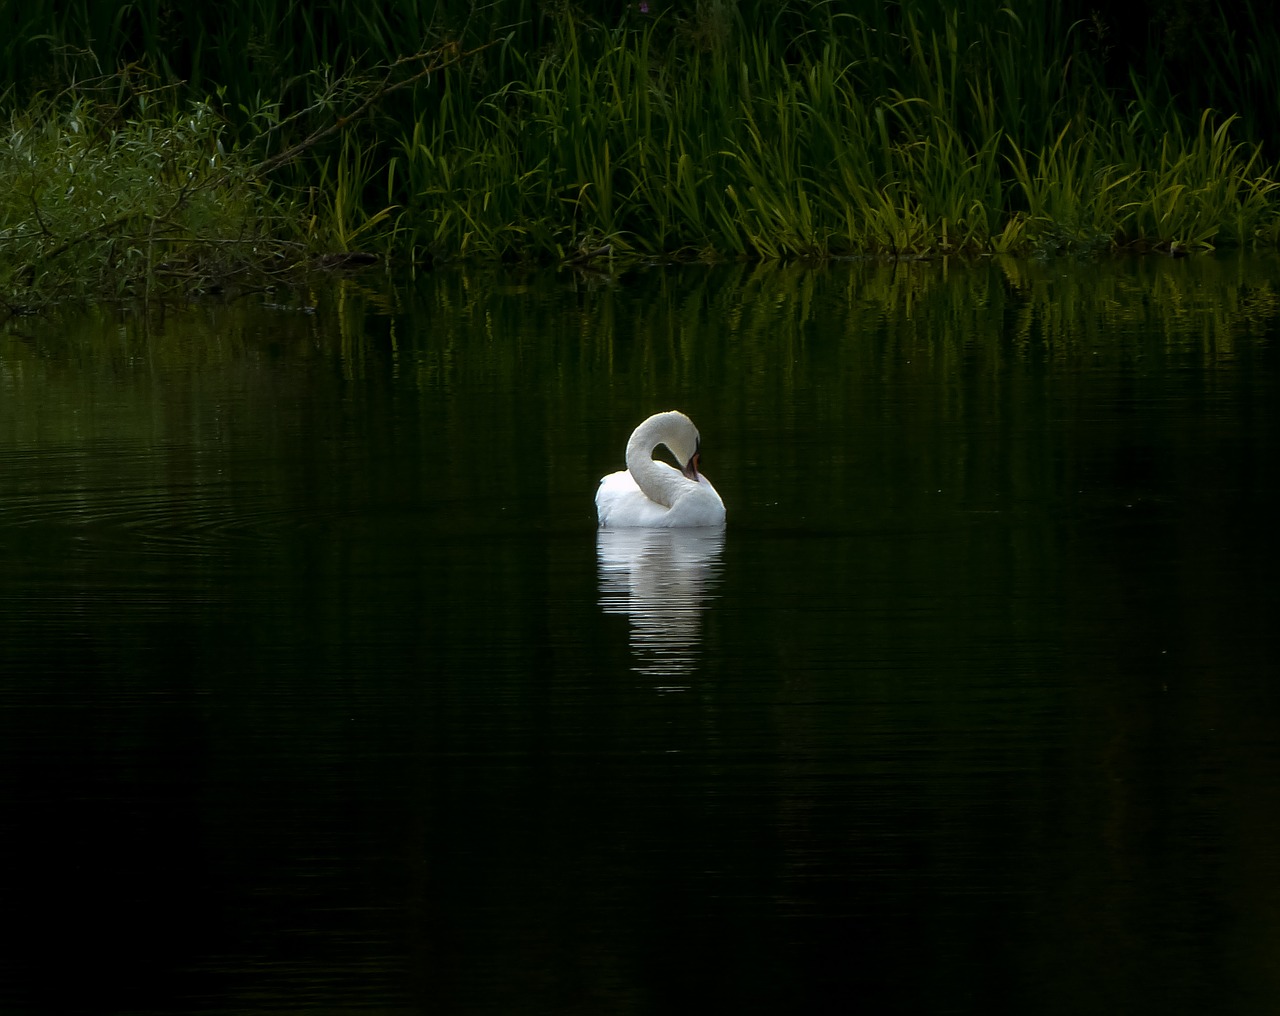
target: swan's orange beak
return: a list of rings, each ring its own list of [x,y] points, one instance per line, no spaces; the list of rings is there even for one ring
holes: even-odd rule
[[[698,467],[699,463],[700,453],[695,452],[687,464],[682,470],[683,475],[689,479],[697,482],[699,479]]]

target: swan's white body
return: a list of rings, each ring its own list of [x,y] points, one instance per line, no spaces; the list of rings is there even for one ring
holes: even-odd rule
[[[700,437],[691,420],[681,412],[671,411],[650,416],[632,433],[626,448],[626,470],[609,474],[601,479],[595,499],[600,527],[640,527],[655,528],[720,526],[725,522],[724,503],[709,481],[698,472]],[[685,466],[679,470],[653,457],[653,451],[662,444]]]

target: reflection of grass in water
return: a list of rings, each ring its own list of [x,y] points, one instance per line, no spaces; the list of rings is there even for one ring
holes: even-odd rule
[[[430,273],[399,289],[394,298],[374,280],[341,278],[311,293],[314,302],[198,304],[150,314],[70,307],[11,327],[28,338],[6,340],[1,360],[11,375],[39,375],[77,350],[103,370],[132,374],[141,362],[163,371],[218,369],[269,351],[295,367],[305,360],[340,361],[345,376],[384,369],[389,356],[425,390],[447,390],[492,380],[501,389],[532,383],[553,405],[576,394],[563,372],[581,370],[627,381],[610,398],[625,400],[618,412],[624,419],[686,390],[784,386],[815,381],[799,376],[816,357],[873,358],[885,371],[914,369],[939,359],[956,364],[973,355],[1011,361],[1031,356],[1089,363],[1114,354],[1134,335],[1159,335],[1169,349],[1206,357],[1230,357],[1238,338],[1263,334],[1280,314],[1280,254],[1238,253],[1183,259],[1047,259],[1000,257],[975,261],[834,261],[818,265],[765,262],[630,269],[606,284],[589,274],[467,265]]]
[[[727,499],[754,481],[767,501],[795,496],[746,477],[772,468],[754,454],[759,420],[802,412],[821,416],[832,446],[792,449],[816,476],[848,476],[875,468],[840,451],[856,432],[884,431],[871,446],[893,450],[904,425],[939,435],[972,416],[1019,430],[1011,412],[1038,414],[1055,395],[1051,378],[1137,376],[1158,365],[1213,366],[1217,399],[1252,375],[1245,365],[1280,315],[1280,254],[1219,254],[1197,258],[1017,259],[834,262],[820,266],[755,263],[666,267],[626,272],[609,284],[566,271],[531,271],[516,278],[510,269],[473,266],[431,272],[398,291],[393,315],[371,280],[343,279],[315,290],[315,307],[264,307],[260,301],[205,302],[130,315],[104,306],[81,313],[68,306],[0,328],[0,430],[17,447],[82,443],[90,439],[147,445],[180,433],[175,456],[189,444],[214,450],[245,432],[307,441],[348,427],[342,414],[315,414],[315,391],[352,384],[369,397],[359,427],[392,427],[383,413],[406,414],[395,426],[419,431],[429,460],[453,454],[469,461],[453,466],[462,498],[491,488],[489,434],[530,444],[548,474],[523,473],[516,497],[581,506],[583,525],[595,529],[591,495],[598,477],[614,468],[634,421],[659,408],[681,407],[700,421],[706,471]],[[934,454],[927,443],[903,452],[913,459]],[[477,435],[476,400],[482,401],[485,425]],[[894,392],[918,391],[908,408]]]
[[[435,273],[404,294],[403,312],[409,320],[431,321],[433,327],[401,334],[402,369],[412,371],[423,390],[445,390],[491,376],[507,387],[528,378],[544,393],[550,414],[577,397],[601,398],[561,380],[565,371],[588,371],[608,385],[607,407],[566,407],[568,417],[606,411],[623,420],[668,405],[680,392],[746,401],[777,399],[778,392],[802,386],[839,403],[862,398],[842,381],[850,377],[890,379],[931,372],[940,361],[952,368],[1050,361],[1084,367],[1112,362],[1157,335],[1163,348],[1194,361],[1230,358],[1240,338],[1264,334],[1280,314],[1280,255],[1235,253],[1183,259],[1022,259],[833,262],[819,266],[760,263],[664,268],[626,273],[612,286],[594,287],[589,277],[531,273],[519,293],[502,289],[491,270],[471,269]],[[617,458],[616,439],[602,443],[602,462]]]

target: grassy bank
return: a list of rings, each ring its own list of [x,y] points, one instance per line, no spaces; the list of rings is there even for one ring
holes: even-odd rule
[[[68,296],[193,292],[265,281],[335,255],[369,253],[404,262],[466,258],[586,261],[610,257],[817,258],[846,255],[1022,254],[1130,249],[1193,252],[1220,246],[1280,246],[1280,194],[1273,157],[1260,146],[1280,98],[1260,98],[1256,78],[1280,53],[1277,30],[1247,1],[1179,38],[1206,41],[1198,63],[1159,58],[1170,32],[1141,46],[1095,16],[1076,20],[1054,5],[980,3],[963,15],[943,3],[782,6],[707,1],[684,8],[630,2],[593,12],[578,5],[488,4],[483,19],[465,4],[324,5],[257,1],[195,14],[168,4],[118,5],[116,20],[103,20],[111,4],[28,5],[6,48],[15,75],[4,94],[0,173],[13,184],[0,197],[0,297],[13,310]],[[1234,60],[1210,58],[1209,41],[1232,35]],[[49,48],[16,42],[41,28]],[[1170,80],[1184,66],[1198,67],[1194,80]]]
[[[723,43],[673,59],[655,50],[655,28],[615,33],[614,45],[599,51],[569,21],[551,53],[516,60],[512,84],[476,99],[446,79],[437,105],[402,136],[394,165],[404,179],[404,211],[398,221],[416,248],[499,257],[534,252],[564,258],[600,251],[760,258],[1088,250],[1116,247],[1194,250],[1225,244],[1275,244],[1280,238],[1280,194],[1258,147],[1240,140],[1236,118],[1206,110],[1193,122],[1148,99],[1120,103],[1096,79],[1070,83],[1070,41],[1046,49],[1042,37],[1008,12],[964,44],[955,14],[933,31],[906,17],[893,54],[912,90],[873,88],[865,68],[877,38],[856,18],[836,18],[825,26],[814,54],[797,59],[766,33],[726,28]],[[1032,79],[1028,67],[1056,69]]]
[[[138,97],[124,105],[115,105],[91,87],[61,101],[43,100],[8,118],[0,144],[0,175],[7,184],[0,192],[0,229],[5,241],[0,264],[0,292],[11,311],[57,299],[128,296],[217,289],[286,260],[295,231],[289,219],[234,156],[228,157],[225,125],[208,103],[179,101],[171,92]]]

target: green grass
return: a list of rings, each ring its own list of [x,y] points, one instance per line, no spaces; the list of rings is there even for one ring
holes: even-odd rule
[[[306,4],[296,0],[235,0],[213,6],[33,1],[0,13],[11,83],[1,97],[0,173],[10,186],[0,197],[0,296],[11,309],[74,296],[202,291],[266,275],[321,253],[375,252],[392,260],[819,259],[832,257],[1079,253],[1119,249],[1179,251],[1280,244],[1277,168],[1260,143],[1279,116],[1264,79],[1280,54],[1278,30],[1250,2],[1195,32],[1178,21],[1121,69],[1113,29],[1098,16],[1070,23],[1054,5],[982,0],[962,13],[940,0],[906,0],[900,5],[775,4],[705,0],[684,7],[570,4],[415,2]],[[1231,39],[1238,50],[1230,62],[1203,51],[1201,39]],[[1190,61],[1203,73],[1175,83],[1168,72]]]
[[[965,76],[952,22],[930,34],[908,22],[903,42],[906,60],[916,67],[917,94],[877,95],[867,90],[856,47],[833,36],[811,59],[790,61],[766,37],[750,36],[734,51],[673,60],[656,51],[656,28],[618,35],[612,50],[585,51],[576,23],[568,22],[553,51],[514,64],[515,79],[494,93],[474,98],[455,80],[444,81],[438,107],[419,114],[396,159],[404,181],[402,225],[412,245],[436,254],[565,258],[588,249],[656,256],[682,252],[714,257],[779,258],[851,255],[1079,251],[1124,247],[1191,250],[1275,242],[1279,220],[1274,167],[1263,164],[1258,146],[1233,139],[1236,118],[1204,112],[1193,127],[1141,98],[1119,108],[1102,88],[1085,98],[1039,96],[1037,104],[1048,120],[1036,131],[1024,126],[1024,103],[1002,112],[1014,54],[1035,44],[1012,16],[988,37],[981,77]],[[865,27],[841,20],[859,47]]]
[[[289,238],[291,216],[265,193],[241,157],[231,149],[225,122],[207,102],[181,102],[170,89],[140,93],[118,106],[115,88],[107,93],[88,88],[58,100],[40,100],[0,127],[0,176],[8,184],[0,193],[0,231],[5,255],[0,261],[0,300],[13,313],[66,298],[131,297],[203,292],[274,271],[301,246]]]

